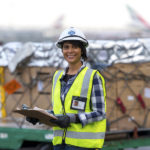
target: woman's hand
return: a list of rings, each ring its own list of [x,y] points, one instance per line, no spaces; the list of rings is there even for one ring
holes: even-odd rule
[[[58,119],[52,119],[49,121],[57,125],[62,128],[66,128],[69,127],[70,123],[70,117],[66,115],[62,116],[57,116]]]
[[[39,119],[34,118],[30,117],[26,117],[26,121],[27,121],[33,124],[34,125],[38,123],[39,121]]]

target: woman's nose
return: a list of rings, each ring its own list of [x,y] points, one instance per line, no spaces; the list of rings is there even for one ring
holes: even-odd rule
[[[73,47],[69,47],[68,52],[72,52],[73,51]]]

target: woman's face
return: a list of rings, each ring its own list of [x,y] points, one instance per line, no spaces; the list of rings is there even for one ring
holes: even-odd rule
[[[63,54],[66,61],[71,65],[79,63],[81,58],[81,48],[72,44],[69,42],[64,42],[62,49]]]

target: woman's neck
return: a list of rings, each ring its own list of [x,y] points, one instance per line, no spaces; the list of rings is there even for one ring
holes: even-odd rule
[[[80,62],[76,64],[71,65],[73,64],[70,64],[68,69],[67,74],[73,75],[76,74],[82,65],[82,62]]]

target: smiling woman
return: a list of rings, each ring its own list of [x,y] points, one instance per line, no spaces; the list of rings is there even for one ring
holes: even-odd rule
[[[106,108],[105,95],[106,97],[104,79],[99,71],[88,68],[85,61],[87,59],[86,52],[86,47],[88,46],[88,42],[85,36],[79,29],[71,27],[72,28],[68,28],[62,32],[57,42],[57,46],[62,49],[63,56],[68,63],[68,67],[64,71],[60,70],[56,71],[53,78],[52,96],[53,106],[53,112],[59,119],[51,121],[57,125],[57,126],[53,128],[54,132],[54,136],[53,140],[54,150],[93,150],[98,149],[103,147],[104,140],[106,128],[106,113],[105,106]],[[95,129],[93,132],[93,128]]]
[[[75,43],[70,42],[72,41],[68,42],[70,41],[66,42],[65,41],[62,47],[62,50],[64,57],[69,64],[69,66],[79,64],[79,66],[83,65],[81,63],[80,57],[81,59],[81,48]],[[75,73],[77,73],[76,71]]]
[[[86,48],[88,44],[88,42],[85,37],[83,33],[79,30],[72,28],[68,29],[70,30],[67,29],[61,34],[59,39],[57,43],[57,46],[61,48],[63,53],[63,55],[65,59],[68,63],[69,67],[68,72],[68,74],[76,74],[81,66],[82,66],[82,58],[85,61],[87,59],[86,52]]]

